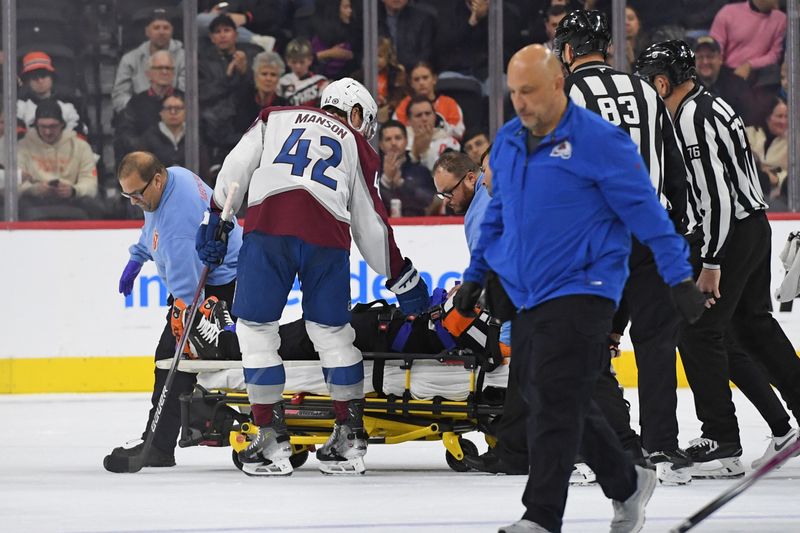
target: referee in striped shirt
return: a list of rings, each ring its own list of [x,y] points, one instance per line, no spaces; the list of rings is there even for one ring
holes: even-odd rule
[[[667,109],[655,89],[642,78],[614,70],[605,63],[611,34],[605,14],[599,11],[575,10],[561,20],[556,30],[554,52],[570,74],[566,79],[565,90],[573,102],[598,114],[608,121],[624,129],[638,147],[656,193],[680,233],[685,230],[686,190],[687,180],[686,167]],[[631,334],[639,375],[640,419],[642,444],[650,453],[651,462],[656,463],[660,482],[670,484],[684,484],[692,481],[688,469],[693,463],[678,445],[676,355],[679,319],[672,302],[670,290],[659,275],[651,250],[633,238],[629,261],[630,275],[624,289],[623,302],[615,318],[615,333],[621,334],[628,322],[626,306],[631,318]]]
[[[707,296],[707,310],[696,324],[682,327],[680,346],[683,363],[694,395],[697,414],[702,424],[702,437],[691,442],[687,452],[698,464],[720,460],[719,476],[702,477],[742,476],[744,470],[738,458],[742,453],[737,422],[731,396],[725,341],[726,331],[752,357],[761,362],[791,408],[800,407],[800,362],[791,343],[771,313],[770,287],[771,229],[765,213],[766,206],[742,120],[723,99],[713,95],[696,82],[694,53],[684,41],[674,40],[652,45],[641,54],[636,63],[636,72],[653,83],[673,116],[677,133],[683,147],[690,176],[690,191],[687,211],[693,264],[698,286]],[[784,435],[774,435],[766,455],[773,454],[798,437],[795,429]]]

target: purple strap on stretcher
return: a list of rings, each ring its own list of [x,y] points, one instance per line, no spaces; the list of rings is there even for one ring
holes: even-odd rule
[[[457,346],[455,341],[450,333],[446,330],[442,324],[441,320],[436,320],[434,323],[434,328],[438,338],[442,343],[445,349],[449,351]]]
[[[402,353],[405,346],[409,338],[412,331],[412,322],[406,321],[401,327],[398,332],[391,346],[391,350],[395,352]]]

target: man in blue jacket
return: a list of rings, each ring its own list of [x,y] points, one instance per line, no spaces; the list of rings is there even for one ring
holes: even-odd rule
[[[124,157],[119,167],[118,176],[123,196],[144,211],[144,224],[138,242],[130,247],[130,259],[119,280],[119,292],[126,296],[130,294],[135,280],[144,262],[152,260],[170,295],[168,301],[171,307],[155,353],[155,360],[173,358],[183,321],[183,309],[190,304],[199,282],[203,265],[195,252],[197,230],[209,208],[212,191],[197,175],[182,167],[166,167],[150,152],[132,152]],[[209,273],[205,287],[205,297],[212,297],[203,302],[189,336],[189,343],[195,356],[214,357],[208,353],[220,349],[226,358],[240,356],[235,335],[230,331],[232,324],[229,312],[235,288],[238,255],[242,240],[242,228],[234,221],[224,261]],[[192,391],[197,375],[178,371],[163,407],[156,432],[144,466],[165,467],[175,466],[174,451],[180,426],[180,412],[179,395]],[[145,439],[169,370],[156,368],[151,410],[141,439]],[[111,454],[116,456],[135,455],[141,452],[143,443],[131,448],[116,447]],[[128,463],[104,460],[104,465],[109,471],[120,472],[118,465]],[[210,322],[199,327],[201,321]]]
[[[517,311],[512,327],[512,346],[521,392],[529,407],[528,432],[531,474],[522,498],[527,510],[521,520],[500,530],[511,533],[527,531],[560,531],[573,459],[579,450],[594,471],[605,495],[613,500],[612,532],[636,532],[644,525],[644,508],[656,485],[656,473],[633,465],[591,396],[600,372],[610,363],[606,337],[628,273],[627,266],[632,234],[653,251],[659,272],[671,289],[678,308],[689,322],[699,319],[705,300],[694,284],[686,245],[655,196],[641,157],[629,136],[594,113],[573,105],[564,94],[564,77],[557,58],[541,45],[531,45],[514,54],[508,66],[508,87],[517,116],[497,133],[491,154],[493,196],[481,227],[481,234],[455,302],[460,312],[470,309],[478,297],[489,269],[495,272]]]

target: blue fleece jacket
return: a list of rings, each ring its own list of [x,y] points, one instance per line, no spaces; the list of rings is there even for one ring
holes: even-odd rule
[[[151,259],[155,262],[158,273],[170,294],[189,303],[199,282],[202,265],[195,249],[196,233],[209,206],[212,189],[190,171],[181,167],[171,167],[166,170],[169,176],[157,210],[144,213],[144,224],[138,242],[130,247],[130,258],[141,263]],[[242,227],[236,223],[229,237],[226,259],[223,264],[211,271],[207,280],[207,285],[225,285],[236,277],[238,252],[242,242]]]
[[[482,283],[489,268],[497,272],[511,300],[519,309],[530,309],[548,300],[567,295],[584,294],[605,297],[618,303],[627,277],[632,233],[653,251],[659,272],[666,283],[672,286],[692,276],[686,241],[677,234],[665,211],[658,201],[643,162],[631,138],[621,129],[607,122],[598,115],[570,103],[557,126],[531,154],[527,154],[527,132],[518,117],[506,123],[497,135],[489,158],[493,174],[493,195],[483,220],[478,244],[472,251],[470,264],[464,275],[464,280]]]

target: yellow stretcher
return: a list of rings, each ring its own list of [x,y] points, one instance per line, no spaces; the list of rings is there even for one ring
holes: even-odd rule
[[[461,472],[469,470],[462,460],[465,455],[478,455],[477,445],[461,435],[474,431],[482,432],[488,444],[493,447],[492,422],[501,414],[508,366],[501,366],[489,372],[483,357],[468,350],[456,350],[436,355],[364,352],[365,365],[372,367],[370,382],[374,391],[366,395],[364,421],[370,444],[397,444],[410,441],[441,440],[446,450],[446,462],[453,470]],[[208,389],[199,384],[192,394],[180,397],[182,424],[180,446],[232,446],[233,464],[242,469],[237,455],[259,430],[249,419],[249,403],[246,393],[240,390]],[[304,392],[288,392],[284,394],[286,419],[294,452],[291,461],[295,469],[304,464],[313,448],[326,442],[333,426],[334,419],[332,402],[329,396]],[[441,396],[419,399],[412,396],[413,382],[420,374],[419,369],[437,367],[435,373],[464,373],[465,394],[455,394],[465,399],[451,400]],[[205,372],[241,368],[240,362],[224,361],[224,365],[214,365],[212,361],[186,361],[180,361],[179,370],[191,372]],[[402,371],[404,382],[401,394],[384,393],[383,381],[388,367],[396,378],[398,369]],[[287,382],[292,369],[291,362],[286,360]]]

